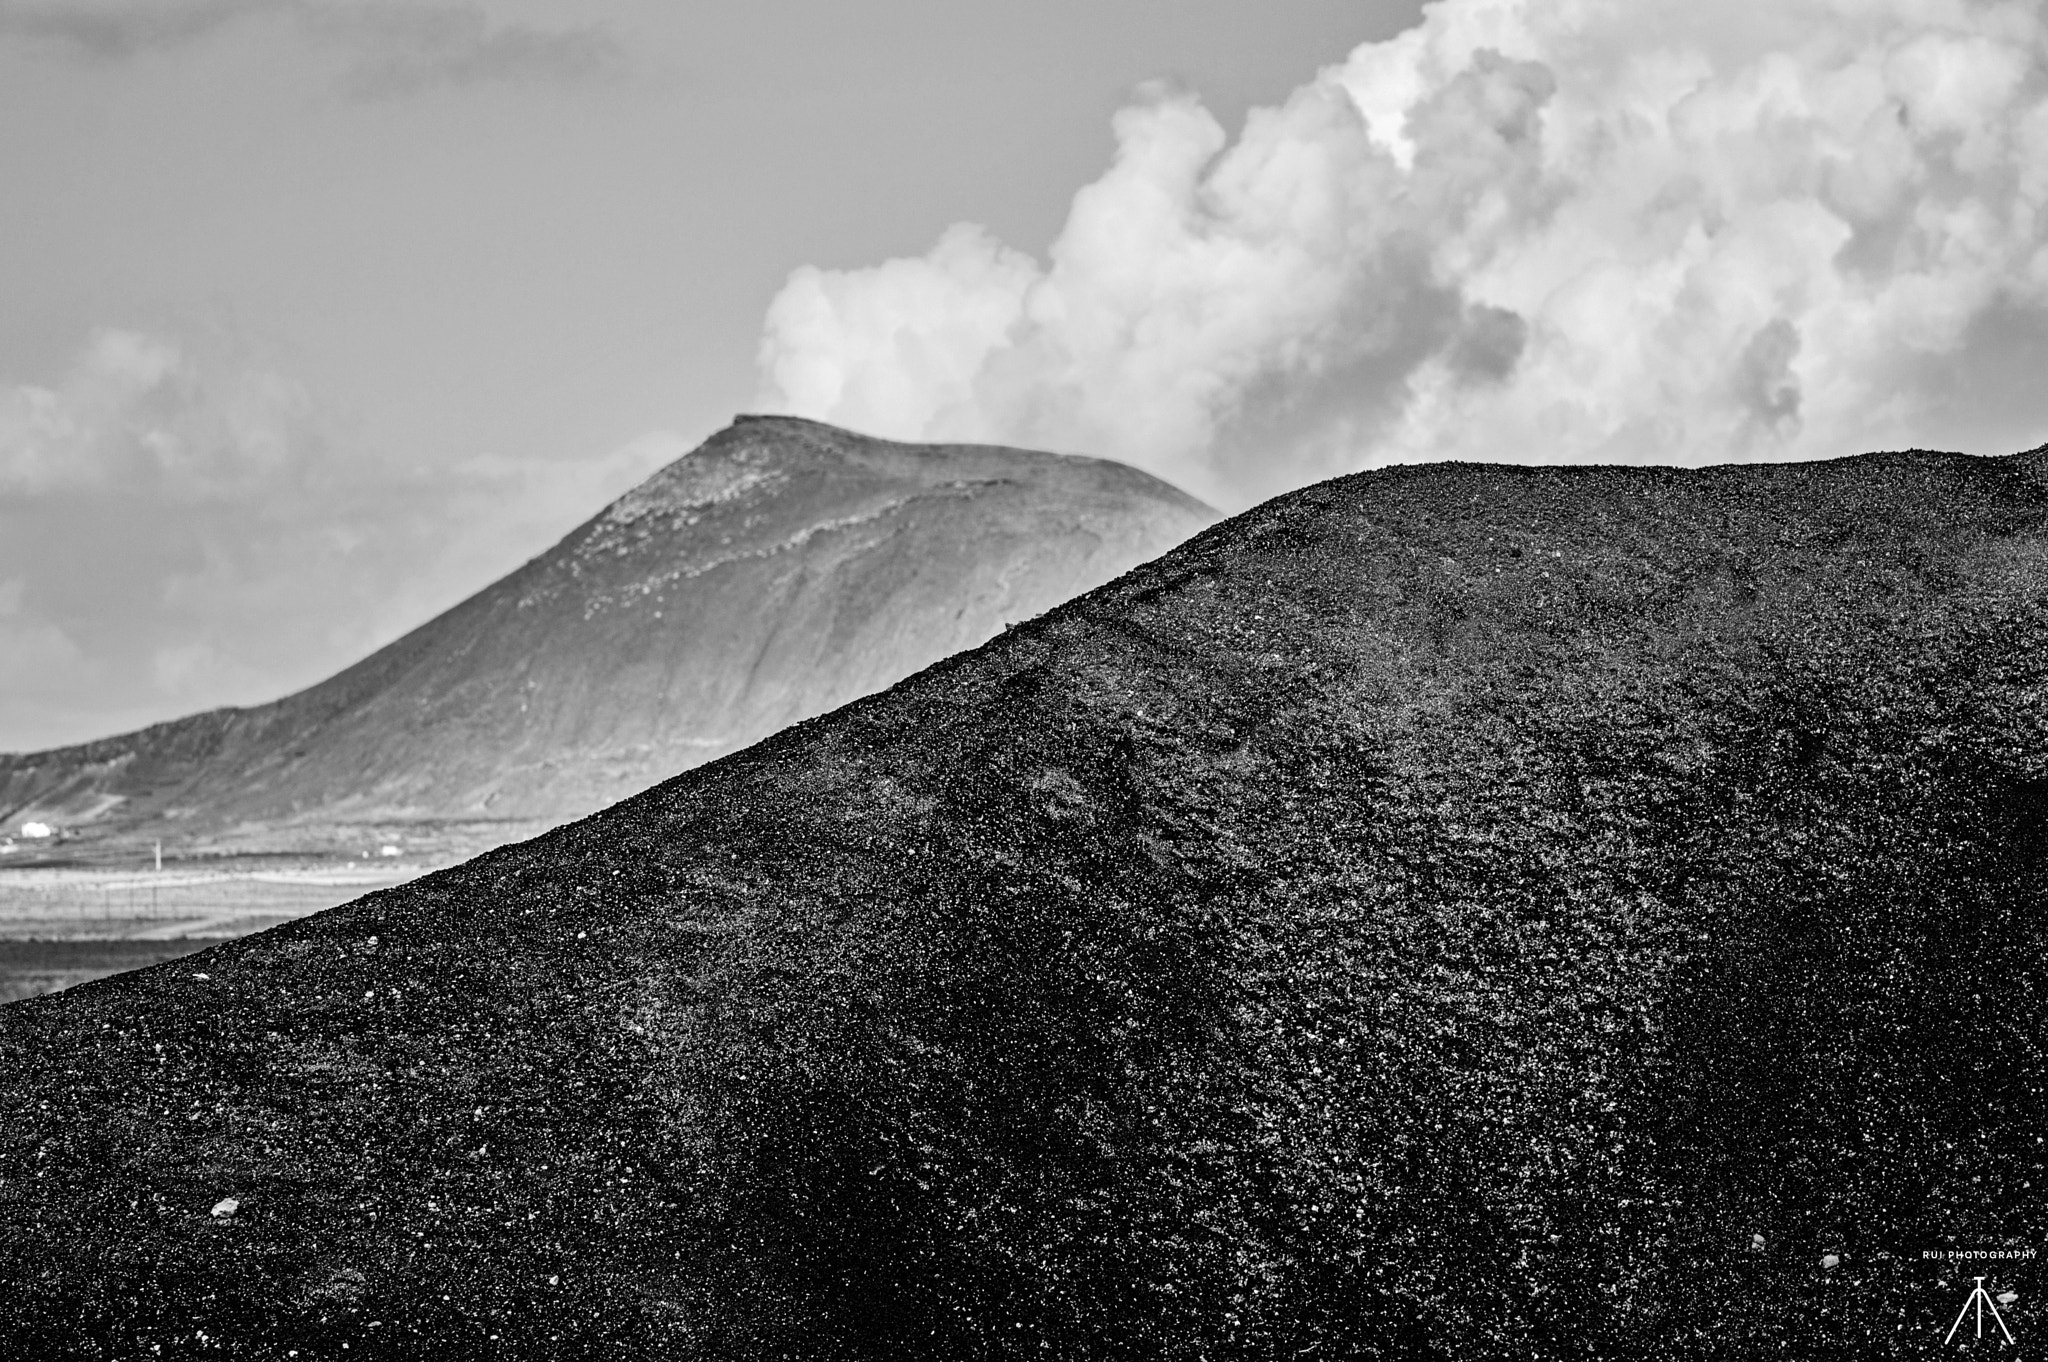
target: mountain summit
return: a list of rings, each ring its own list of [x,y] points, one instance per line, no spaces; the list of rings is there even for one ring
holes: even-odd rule
[[[0,1009],[0,1333],[21,1356],[452,1357],[733,1359],[1910,1358],[1933,1353],[1979,1273],[2029,1332],[2048,1209],[2048,450],[1999,460],[1926,453],[1700,470],[1423,465],[1356,475],[1266,503],[986,645],[531,842],[192,958]]]
[[[92,836],[253,847],[355,845],[379,828],[456,829],[472,848],[583,815],[669,776],[892,683],[1154,557],[1216,518],[1203,504],[1124,464],[1015,449],[894,444],[793,417],[744,417],[612,504],[541,556],[337,676],[274,704],[219,710],[80,746],[0,760],[0,820],[45,820]]]

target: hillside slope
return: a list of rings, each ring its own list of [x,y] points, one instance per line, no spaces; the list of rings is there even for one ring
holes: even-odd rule
[[[1920,453],[1698,471],[1433,465],[1352,476],[1268,503],[986,646],[535,841],[188,960],[0,1009],[0,1281],[0,1333],[36,1356],[687,1358],[1911,1358],[1935,1352],[1975,1273],[1987,1273],[2022,1344],[2045,1327],[2038,1262],[1927,1257],[2038,1246],[2048,1222],[2048,450],[2003,460]]]
[[[0,825],[38,818],[96,837],[168,838],[175,846],[360,844],[360,828],[463,823],[486,844],[578,816],[892,682],[1098,584],[1179,542],[1216,517],[1204,506],[1126,465],[1012,449],[892,444],[796,418],[742,418],[513,573],[330,680],[269,705],[204,714],[78,747],[0,759]]]

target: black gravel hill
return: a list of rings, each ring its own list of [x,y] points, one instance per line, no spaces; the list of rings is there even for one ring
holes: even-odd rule
[[[1933,1355],[1979,1273],[2024,1353],[2048,1333],[2037,1249],[2048,1222],[2048,450],[1998,460],[1919,452],[1695,471],[1435,465],[1351,476],[1267,503],[988,645],[531,842],[193,958],[0,1009],[0,1347],[33,1358],[1900,1358]]]

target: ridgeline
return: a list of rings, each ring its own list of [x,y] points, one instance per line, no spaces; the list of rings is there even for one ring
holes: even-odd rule
[[[0,824],[46,820],[69,835],[44,858],[103,859],[162,841],[178,853],[354,852],[390,839],[440,855],[470,854],[577,817],[893,682],[1106,581],[1212,523],[1213,510],[1125,464],[1016,449],[895,444],[793,417],[742,417],[517,570],[326,682],[264,706],[218,710],[63,750],[0,758]]]
[[[1999,460],[1920,452],[1701,470],[1424,465],[1347,477],[1272,501],[981,647],[583,820],[404,887],[181,961],[0,1009],[0,1331],[21,1356],[677,1358],[1902,1358],[1928,1355],[1984,1271],[2023,1345],[2043,1328],[2036,1262],[1931,1259],[1932,1250],[2023,1251],[2048,1234],[2048,450]]]

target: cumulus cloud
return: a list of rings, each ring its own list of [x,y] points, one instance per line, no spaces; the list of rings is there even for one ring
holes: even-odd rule
[[[79,740],[200,709],[268,700],[333,673],[528,558],[684,449],[678,436],[649,435],[596,458],[516,459],[487,455],[428,465],[401,464],[355,446],[303,385],[234,337],[105,329],[90,338],[70,363],[46,382],[0,385],[0,750],[25,750]]]
[[[0,36],[97,59],[120,59],[190,44],[245,20],[280,19],[291,21],[311,40],[342,52],[346,60],[341,86],[352,95],[369,98],[408,94],[436,86],[504,82],[574,83],[608,75],[623,65],[623,49],[598,26],[547,28],[515,23],[495,24],[478,5],[419,0],[0,0]]]
[[[1671,0],[1438,0],[1412,30],[1359,48],[1275,107],[1253,111],[1234,141],[1190,94],[1155,87],[1117,116],[1114,164],[1075,197],[1066,225],[1041,262],[962,224],[927,254],[857,270],[798,269],[769,308],[761,344],[762,404],[903,438],[995,440],[1084,450],[1128,459],[1231,505],[1347,469],[1425,458],[1694,462],[1827,456],[1908,444],[2035,443],[2048,436],[2048,401],[2030,393],[1989,411],[1957,397],[1998,334],[2048,334],[2048,24],[2037,4],[2004,0],[1783,0],[1769,5],[1705,6]]]

